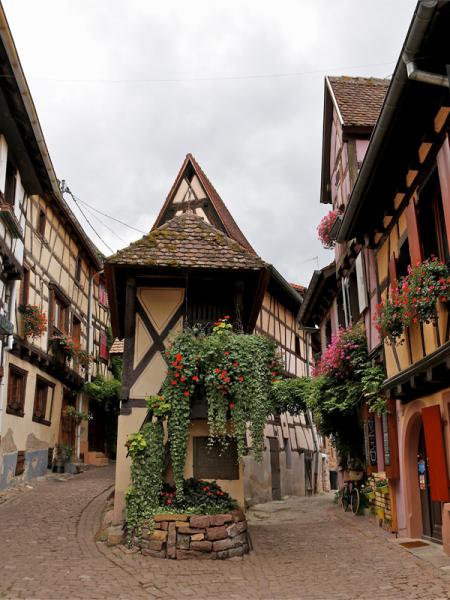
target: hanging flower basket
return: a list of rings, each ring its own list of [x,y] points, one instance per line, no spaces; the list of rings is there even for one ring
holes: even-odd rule
[[[24,335],[25,338],[37,339],[44,333],[47,331],[47,318],[45,314],[37,305],[22,304],[17,308],[22,316],[22,320]]]
[[[328,214],[323,217],[319,224],[317,228],[318,237],[322,244],[324,248],[331,249],[335,247],[338,228],[339,223],[341,218],[341,214],[339,211],[331,210]]]

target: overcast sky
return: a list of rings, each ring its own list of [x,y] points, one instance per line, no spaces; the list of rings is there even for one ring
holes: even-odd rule
[[[316,238],[316,224],[329,208],[319,204],[324,74],[388,77],[392,73],[416,4],[415,0],[259,0],[219,1],[211,0],[164,0],[2,0],[58,177],[65,180],[75,196],[145,231],[150,229],[187,152],[193,152],[256,251],[291,281],[308,284],[318,256],[320,268],[332,260],[332,252],[323,250]],[[100,236],[116,250],[140,235],[102,218],[122,241],[91,217]],[[108,252],[80,217],[89,235],[104,252]]]

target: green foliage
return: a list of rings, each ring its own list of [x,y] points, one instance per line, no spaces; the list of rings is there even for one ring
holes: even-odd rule
[[[183,481],[185,460],[190,418],[190,398],[194,392],[195,384],[198,378],[198,366],[199,338],[195,337],[192,332],[184,331],[176,337],[166,355],[168,363],[168,373],[161,392],[165,402],[172,408],[168,419],[168,427],[170,442],[171,458],[175,484],[181,498],[183,493]]]
[[[191,478],[183,481],[183,500],[178,500],[175,487],[168,484],[163,485],[160,497],[160,506],[171,506],[181,511],[187,510],[193,507],[202,514],[217,514],[227,512],[236,508],[236,502],[228,493],[223,491],[216,481],[212,482]]]
[[[169,415],[171,411],[171,403],[167,402],[164,396],[160,395],[155,395],[147,398],[147,406],[151,415],[158,417],[165,417]]]
[[[110,355],[109,361],[110,365],[110,369],[114,379],[121,381],[122,379],[123,360],[121,355]],[[114,341],[114,337],[113,336],[111,327],[108,327],[107,332],[107,346],[109,351]]]
[[[370,410],[379,414],[386,410],[386,401],[380,388],[384,380],[384,372],[380,366],[373,366],[368,356],[364,330],[359,326],[352,329],[340,330],[324,353],[322,359],[316,368],[314,377],[276,381],[272,384],[272,403],[276,412],[288,411],[293,414],[310,409],[313,413],[319,429],[323,435],[331,437],[340,456],[341,463],[344,467],[348,460],[356,464],[363,464],[363,434],[358,413],[362,401],[366,401]]]
[[[201,370],[204,375],[204,379],[208,402],[208,422],[211,441],[217,440],[226,445],[227,437],[231,435],[236,438],[239,458],[243,457],[247,451],[246,431],[249,427],[252,440],[252,451],[256,460],[261,460],[264,440],[264,428],[267,417],[272,411],[272,381],[280,370],[276,357],[276,347],[273,341],[263,336],[236,334],[229,330],[221,328],[219,334],[215,332],[203,339],[201,357]]]
[[[362,394],[368,404],[369,410],[378,414],[379,415],[385,412],[387,405],[385,396],[382,394],[381,387],[385,377],[383,369],[379,366],[368,366],[361,372],[361,380]]]
[[[129,453],[132,458],[131,475],[131,485],[126,494],[127,528],[129,544],[133,535],[139,535],[141,527],[144,521],[151,523],[154,515],[157,511],[161,491],[164,460],[164,450],[163,441],[164,433],[162,424],[159,420],[144,424],[140,433],[130,436],[128,447]]]
[[[84,384],[83,390],[90,399],[102,405],[106,411],[118,410],[121,386],[121,381],[114,378],[110,379],[106,379],[101,376],[97,376],[90,382]]]
[[[296,414],[307,411],[307,398],[309,397],[310,379],[305,377],[301,378],[294,378],[275,380],[272,386],[272,396],[273,412],[276,413],[288,412],[292,414]]]

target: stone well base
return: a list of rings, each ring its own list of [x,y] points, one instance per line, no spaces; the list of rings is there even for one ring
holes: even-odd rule
[[[228,514],[210,515],[162,514],[155,516],[155,529],[152,533],[144,526],[141,539],[133,538],[134,545],[140,547],[143,554],[161,558],[176,559],[224,559],[233,557],[242,556],[250,551],[247,534],[247,524],[244,514],[238,509]]]

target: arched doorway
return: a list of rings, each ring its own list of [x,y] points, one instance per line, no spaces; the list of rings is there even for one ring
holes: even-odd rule
[[[422,423],[420,430],[418,445],[417,462],[417,478],[419,489],[422,519],[422,528],[423,530],[422,537],[437,542],[442,543],[442,503],[431,499],[430,485],[430,481],[428,469],[428,462],[424,430]]]

